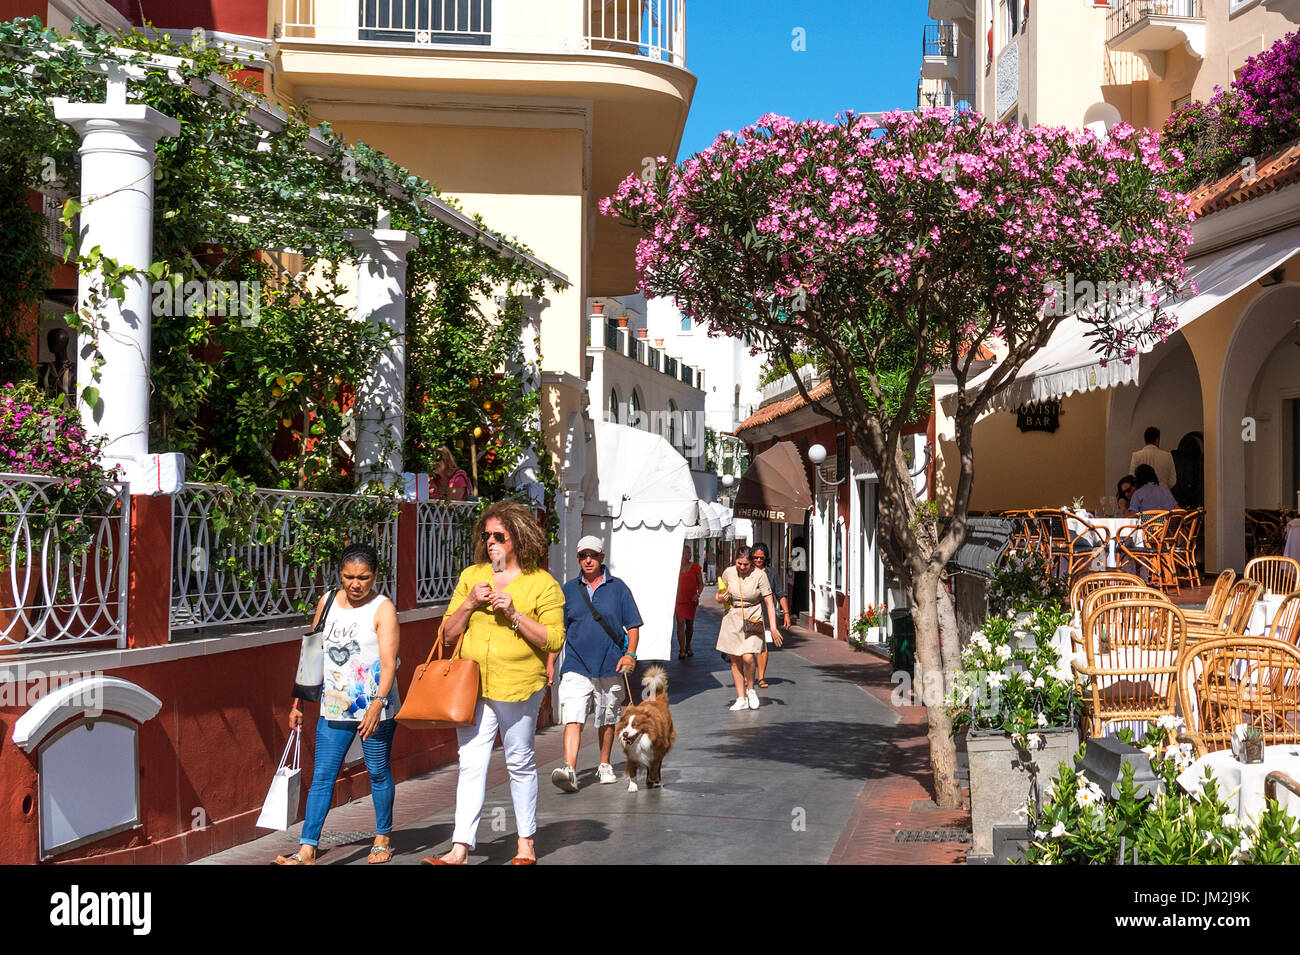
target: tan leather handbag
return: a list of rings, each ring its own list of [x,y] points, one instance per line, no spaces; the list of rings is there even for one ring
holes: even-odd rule
[[[461,634],[449,656],[442,659],[443,624],[439,629],[434,646],[423,664],[417,668],[396,718],[398,723],[411,729],[440,729],[474,725],[480,686],[479,667],[476,661],[463,659],[459,656],[465,632]]]
[[[744,579],[739,579],[737,586],[737,595],[739,599],[739,610],[741,614],[743,623],[743,633],[747,636],[764,636],[765,630],[762,620],[762,607],[761,598],[758,607],[760,616],[756,619],[752,619],[745,615],[745,610],[743,598],[743,591]]]

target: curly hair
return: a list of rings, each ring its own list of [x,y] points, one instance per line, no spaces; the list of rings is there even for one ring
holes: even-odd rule
[[[482,540],[482,534],[488,520],[495,518],[501,522],[514,545],[515,556],[522,570],[529,571],[536,569],[546,557],[548,546],[548,537],[532,510],[518,502],[507,500],[491,504],[480,514],[474,526],[473,535],[475,546],[473,559],[475,563],[488,563],[487,542]]]

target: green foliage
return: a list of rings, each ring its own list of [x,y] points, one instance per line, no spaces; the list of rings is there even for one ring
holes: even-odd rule
[[[1198,798],[1185,793],[1176,782],[1179,772],[1192,761],[1180,746],[1169,744],[1162,755],[1157,750],[1167,735],[1167,727],[1152,726],[1142,743],[1155,772],[1164,783],[1164,793],[1136,793],[1132,765],[1125,765],[1114,799],[1063,763],[1040,815],[1031,819],[1036,835],[1025,856],[1030,864],[1099,865],[1137,862],[1144,865],[1300,864],[1300,825],[1272,799],[1257,820],[1240,820],[1225,801],[1208,769]],[[1131,732],[1121,731],[1120,738],[1133,744]]]
[[[130,80],[130,98],[181,121],[181,135],[158,141],[155,177],[155,263],[140,277],[148,282],[254,289],[228,303],[207,295],[179,297],[183,307],[157,307],[153,318],[151,448],[187,452],[200,479],[213,479],[226,472],[271,487],[340,491],[351,484],[350,452],[341,444],[357,388],[366,380],[386,337],[352,318],[335,264],[356,258],[345,229],[374,230],[378,207],[390,211],[392,228],[409,230],[420,242],[408,269],[407,454],[411,469],[427,468],[439,445],[459,448],[467,471],[471,452],[479,454],[480,493],[498,494],[523,454],[541,447],[536,395],[521,396],[515,366],[522,361],[516,303],[494,312],[482,303],[544,293],[531,268],[440,222],[426,205],[436,188],[362,142],[321,156],[309,145],[312,137],[339,148],[343,140],[325,124],[313,131],[295,115],[279,130],[267,130],[247,118],[262,98],[230,79],[240,64],[224,62],[218,48],[199,49],[137,34],[115,35],[78,21],[67,39],[29,18],[0,25],[0,99],[0,170],[23,198],[52,167],[62,188],[74,192],[79,178],[78,136],[52,115],[51,98],[103,102],[106,83],[95,62],[108,59],[139,64],[145,73]],[[27,253],[0,258],[0,361],[28,347],[3,320],[14,314],[7,297],[38,301],[49,264]],[[99,310],[135,273],[92,249],[77,248],[71,228],[69,253],[83,272],[99,277],[99,296],[69,322],[92,339],[101,332]],[[171,75],[143,61],[159,54],[181,59]],[[101,384],[81,395],[92,407],[106,398]],[[19,236],[29,235],[33,220],[13,214]],[[544,480],[555,483],[546,455],[539,453]],[[69,227],[80,205],[69,199],[64,220]],[[7,224],[14,204],[5,193],[0,198]],[[43,243],[24,241],[18,244],[36,251]]]
[[[1040,554],[1012,550],[1008,552],[1001,565],[990,568],[991,578],[988,593],[989,612],[996,615],[1023,612],[1049,602],[1063,603],[1069,594],[1064,580],[1052,574]]]
[[[1002,730],[1021,746],[1031,747],[1037,744],[1036,733],[1042,729],[1076,725],[1081,701],[1067,665],[1063,664],[1052,641],[1057,629],[1068,621],[1071,615],[1057,604],[1039,607],[1024,624],[1025,641],[1013,620],[1003,616],[990,616],[962,652],[961,664],[946,702],[954,734],[966,728]]]
[[[797,369],[816,364],[816,358],[808,351],[798,351],[792,353],[792,361],[788,362],[779,355],[773,355],[768,364],[761,373],[757,384],[760,389],[791,374]]]

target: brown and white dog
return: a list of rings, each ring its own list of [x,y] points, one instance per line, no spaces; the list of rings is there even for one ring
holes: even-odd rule
[[[616,726],[616,735],[626,755],[626,773],[629,778],[628,792],[637,792],[638,766],[646,767],[646,788],[654,788],[661,785],[660,774],[662,761],[675,743],[676,735],[667,697],[668,679],[663,667],[654,666],[647,670],[642,680],[645,693],[643,702],[626,708]]]

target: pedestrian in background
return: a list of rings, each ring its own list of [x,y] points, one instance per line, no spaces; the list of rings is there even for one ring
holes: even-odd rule
[[[624,675],[635,667],[640,626],[644,625],[629,587],[607,571],[601,539],[590,535],[580,539],[577,546],[580,574],[564,585],[565,613],[565,644],[559,684],[560,717],[564,727],[564,766],[553,769],[552,782],[561,790],[572,793],[578,790],[576,764],[582,729],[589,711],[593,710],[600,751],[598,770],[599,783],[605,784],[617,782],[611,762],[615,727],[620,717],[627,683]]]
[[[782,640],[777,624],[771,590],[766,574],[754,567],[749,546],[740,546],[734,553],[734,563],[723,572],[720,578],[720,591],[714,598],[720,603],[729,605],[721,623],[717,649],[729,658],[737,697],[730,708],[734,711],[745,709],[758,709],[760,704],[754,685],[755,656],[763,646],[762,609],[766,605],[775,644],[780,648]]]
[[[451,450],[444,445],[439,451],[439,462],[431,476],[430,485],[430,498],[434,500],[465,501],[470,497],[470,480],[466,472],[457,466]]]
[[[459,770],[452,849],[440,857],[425,857],[425,864],[464,864],[474,847],[485,794],[488,767],[498,729],[501,733],[517,827],[517,852],[511,864],[535,865],[537,778],[534,745],[538,712],[547,682],[547,658],[564,644],[564,596],[558,583],[540,566],[547,552],[547,536],[529,509],[510,500],[489,505],[476,521],[474,564],[462,571],[443,624],[443,641],[453,643],[464,633],[460,657],[477,661],[480,669],[480,697],[472,726],[458,728]]]
[[[690,546],[684,544],[679,572],[679,579],[675,602],[674,619],[676,634],[679,649],[678,660],[694,655],[691,647],[694,620],[704,585],[703,572],[701,566],[693,561]]]
[[[342,762],[355,736],[360,735],[376,818],[375,837],[368,857],[371,865],[391,862],[392,809],[396,789],[389,761],[400,701],[395,681],[400,635],[394,603],[374,589],[380,560],[374,546],[353,543],[344,550],[340,562],[340,586],[329,608],[322,634],[324,677],[320,711],[316,726],[313,776],[307,799],[299,852],[274,860],[281,865],[314,865],[318,844]],[[301,729],[303,715],[296,700],[288,718],[290,731]],[[321,596],[313,623],[314,630],[330,595]]]
[[[751,549],[755,568],[767,574],[774,602],[779,606],[782,616],[782,624],[788,630],[791,626],[791,618],[785,584],[784,574],[771,562],[768,546],[760,542]],[[769,643],[773,642],[772,630],[765,631],[765,641],[756,659],[757,683],[758,688],[769,688],[765,676],[769,659]]]

